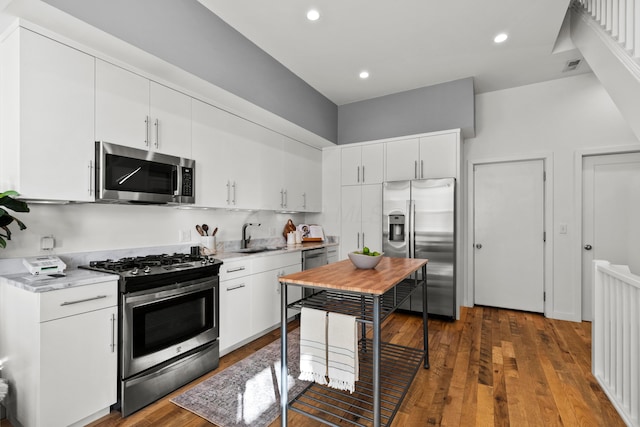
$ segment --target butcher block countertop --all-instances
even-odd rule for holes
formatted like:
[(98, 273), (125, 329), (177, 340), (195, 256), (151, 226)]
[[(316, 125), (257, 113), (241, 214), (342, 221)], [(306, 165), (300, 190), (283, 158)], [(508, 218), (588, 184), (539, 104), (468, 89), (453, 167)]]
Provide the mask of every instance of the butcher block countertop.
[(398, 258), (383, 257), (375, 269), (357, 269), (349, 259), (280, 277), (279, 281), (283, 283), (330, 289), (376, 295), (382, 295), (427, 263), (428, 259)]

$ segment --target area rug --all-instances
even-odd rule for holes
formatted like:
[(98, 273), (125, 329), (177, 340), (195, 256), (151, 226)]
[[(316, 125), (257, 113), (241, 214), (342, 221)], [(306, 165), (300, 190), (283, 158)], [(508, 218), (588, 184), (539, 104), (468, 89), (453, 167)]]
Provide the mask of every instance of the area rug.
[[(194, 413), (214, 424), (221, 427), (243, 426), (260, 427), (270, 425), (280, 414), (280, 338), (250, 356), (230, 366), (187, 391), (171, 399), (173, 403)], [(289, 369), (288, 383), (289, 389), (289, 399), (300, 392), (310, 383), (296, 379), (299, 375), (299, 328), (288, 333), (287, 338), (287, 354)]]

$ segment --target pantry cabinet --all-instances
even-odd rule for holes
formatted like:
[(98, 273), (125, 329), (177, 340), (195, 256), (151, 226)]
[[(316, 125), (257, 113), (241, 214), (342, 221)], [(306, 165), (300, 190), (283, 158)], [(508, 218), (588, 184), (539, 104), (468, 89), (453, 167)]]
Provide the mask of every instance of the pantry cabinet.
[(384, 178), (384, 144), (369, 144), (352, 147), (346, 147), (341, 149), (341, 179), (342, 185), (348, 185), (371, 184), (382, 183)]
[(349, 252), (362, 249), (365, 245), (373, 250), (381, 251), (382, 243), (382, 184), (371, 184), (359, 186), (342, 186), (341, 191), (341, 259), (346, 259)]
[(27, 291), (0, 281), (0, 341), (4, 362), (3, 377), (8, 379), (12, 387), (12, 391), (5, 401), (11, 421), (26, 427), (68, 426), (77, 423), (85, 424), (94, 419), (108, 413), (109, 407), (117, 401), (117, 281), (111, 278), (105, 282), (38, 293)]
[(386, 142), (386, 181), (451, 177), (456, 177), (458, 172), (459, 132), (448, 132), (401, 140)]
[(97, 58), (96, 65), (95, 139), (141, 149), (151, 150), (166, 154), (182, 157), (191, 158), (191, 98), (185, 94)]
[(0, 43), (0, 123), (0, 188), (17, 190), (23, 198), (68, 201), (93, 201), (95, 196), (93, 184), (94, 138), (94, 57), (19, 26)]

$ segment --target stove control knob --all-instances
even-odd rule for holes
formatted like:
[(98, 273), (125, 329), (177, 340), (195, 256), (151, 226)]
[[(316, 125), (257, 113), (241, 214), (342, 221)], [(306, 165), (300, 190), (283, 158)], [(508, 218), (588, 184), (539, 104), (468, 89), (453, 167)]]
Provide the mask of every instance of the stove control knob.
[(138, 268), (134, 268), (131, 272), (130, 274), (133, 275), (137, 275), (139, 271), (138, 272)]
[(144, 269), (144, 273), (146, 274), (150, 273), (151, 269), (150, 266), (146, 266)]
[(207, 259), (203, 259), (202, 261), (201, 259), (201, 264), (203, 265), (207, 264)]

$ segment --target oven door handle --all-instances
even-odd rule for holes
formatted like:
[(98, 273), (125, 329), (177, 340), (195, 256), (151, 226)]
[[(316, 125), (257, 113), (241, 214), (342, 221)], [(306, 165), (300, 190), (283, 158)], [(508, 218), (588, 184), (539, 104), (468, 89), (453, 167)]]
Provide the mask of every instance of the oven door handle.
[(124, 294), (123, 300), (126, 305), (133, 305), (135, 306), (150, 303), (155, 303), (178, 296), (186, 295), (204, 290), (214, 289), (218, 286), (217, 277), (215, 279), (209, 278), (203, 281), (192, 283), (187, 282), (178, 286), (170, 286), (167, 288), (160, 288), (156, 291), (141, 291), (128, 294)]

